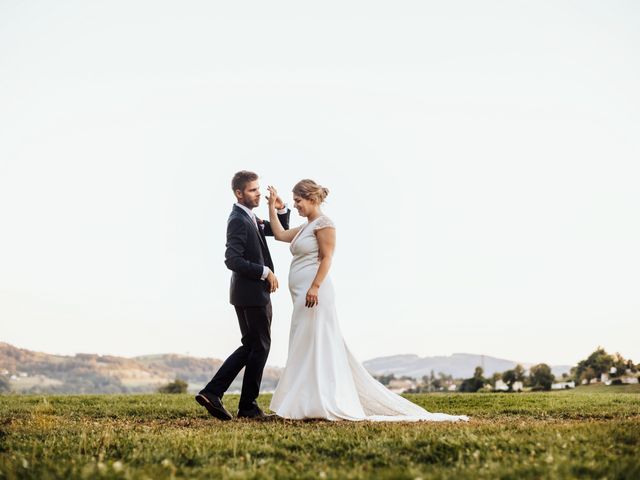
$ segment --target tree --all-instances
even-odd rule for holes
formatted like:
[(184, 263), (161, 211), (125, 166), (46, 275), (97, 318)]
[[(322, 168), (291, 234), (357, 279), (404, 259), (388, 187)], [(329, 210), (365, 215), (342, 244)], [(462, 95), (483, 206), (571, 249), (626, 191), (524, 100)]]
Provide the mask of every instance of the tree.
[(513, 386), (515, 382), (524, 382), (525, 378), (525, 371), (523, 365), (517, 364), (514, 368), (506, 371), (502, 373), (502, 380), (509, 386), (509, 391), (513, 391)]
[(6, 393), (10, 392), (11, 389), (9, 381), (3, 376), (0, 376), (0, 393)]
[(464, 392), (476, 392), (482, 388), (486, 382), (483, 376), (483, 368), (479, 366), (475, 368), (473, 377), (464, 380), (460, 386), (459, 391)]
[(614, 357), (608, 354), (602, 347), (598, 347), (595, 351), (590, 354), (587, 358), (579, 362), (573, 371), (577, 383), (584, 379), (588, 379), (589, 381), (594, 378), (600, 378), (601, 374), (606, 373), (608, 374), (614, 362)]
[(188, 383), (183, 380), (177, 378), (173, 381), (159, 388), (158, 391), (160, 393), (186, 393), (187, 391)]
[(420, 392), (429, 392), (434, 391), (434, 383), (435, 377), (432, 369), (429, 375), (424, 375), (422, 378), (422, 384), (420, 388)]
[(384, 375), (378, 375), (373, 378), (375, 378), (383, 385), (388, 386), (391, 380), (395, 380), (396, 378), (394, 374), (390, 374), (386, 375), (382, 374)]
[(612, 358), (613, 362), (612, 367), (615, 368), (615, 371), (611, 371), (611, 377), (619, 377), (625, 375), (626, 371), (628, 370), (635, 374), (636, 370), (635, 365), (631, 359), (627, 360), (619, 353), (615, 353)]
[(442, 390), (443, 386), (442, 381), (440, 378), (434, 378), (431, 383), (431, 389), (432, 387), (433, 391), (437, 391)]
[(531, 367), (530, 372), (530, 382), (533, 390), (550, 390), (552, 384), (555, 379), (550, 367), (546, 363), (542, 363)]
[(587, 367), (587, 368), (583, 370), (578, 380), (579, 380), (580, 384), (585, 379), (586, 383), (590, 383), (593, 379), (597, 377), (596, 372), (592, 367)]

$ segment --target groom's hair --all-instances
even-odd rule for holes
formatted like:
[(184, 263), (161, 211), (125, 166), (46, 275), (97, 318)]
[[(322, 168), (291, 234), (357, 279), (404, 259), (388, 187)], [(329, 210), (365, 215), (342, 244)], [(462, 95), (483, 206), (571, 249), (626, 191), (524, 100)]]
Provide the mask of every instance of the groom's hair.
[(249, 182), (257, 180), (259, 178), (257, 174), (250, 171), (243, 170), (236, 173), (233, 177), (231, 184), (234, 194), (237, 189), (243, 192), (246, 186)]

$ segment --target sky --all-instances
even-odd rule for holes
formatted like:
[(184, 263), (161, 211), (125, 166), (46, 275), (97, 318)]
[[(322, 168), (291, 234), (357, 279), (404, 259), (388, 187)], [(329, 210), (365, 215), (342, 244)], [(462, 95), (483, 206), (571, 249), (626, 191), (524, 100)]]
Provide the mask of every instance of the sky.
[[(341, 327), (348, 346), (360, 360), (409, 352), (422, 356), (477, 353), (526, 362), (573, 364), (600, 346), (640, 362), (640, 80), (640, 5), (633, 1), (280, 2), (38, 1), (0, 0), (0, 339), (22, 348), (66, 355), (83, 352), (129, 356), (168, 352), (223, 359), (239, 345), (239, 328), (228, 295), (230, 273), (223, 264), (226, 222), (234, 201), (229, 180), (241, 168), (259, 172), (261, 186), (274, 185), (291, 206), (293, 184), (310, 177), (331, 190), (323, 211), (337, 224), (337, 248), (331, 271)], [(291, 306), (286, 278), (291, 257), (287, 244), (271, 240), (270, 247), (281, 286), (273, 297), (271, 366), (286, 362)], [(290, 222), (295, 226), (306, 221), (294, 211)], [(267, 217), (266, 201), (255, 212)]]

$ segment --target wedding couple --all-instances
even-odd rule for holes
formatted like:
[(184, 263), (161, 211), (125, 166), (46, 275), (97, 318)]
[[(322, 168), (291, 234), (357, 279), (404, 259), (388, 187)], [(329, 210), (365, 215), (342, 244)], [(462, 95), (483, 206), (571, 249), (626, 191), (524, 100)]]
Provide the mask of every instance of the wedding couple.
[[(269, 222), (256, 217), (252, 210), (259, 205), (261, 195), (257, 174), (242, 170), (233, 177), (232, 188), (237, 200), (228, 219), (225, 264), (232, 270), (230, 300), (235, 307), (242, 336), (242, 346), (229, 356), (212, 379), (194, 398), (213, 416), (222, 420), (232, 420), (232, 416), (224, 407), (222, 397), (241, 369), (245, 369), (237, 417), (263, 420), (267, 418), (388, 421), (466, 421), (468, 417), (429, 412), (389, 390), (374, 379), (354, 357), (346, 346), (338, 323), (334, 291), (329, 272), (336, 241), (336, 229), (332, 221), (322, 213), (320, 207), (329, 191), (308, 178), (299, 182), (293, 188), (294, 207), (308, 222), (298, 227), (289, 228), (289, 211), (273, 187), (268, 187)], [(276, 415), (266, 415), (259, 407), (256, 401), (271, 342), (270, 333), (272, 314), (270, 296), (279, 286), (265, 236), (273, 236), (278, 240), (289, 243), (293, 257), (289, 274), (289, 286), (293, 303), (287, 362), (271, 401), (270, 408)]]

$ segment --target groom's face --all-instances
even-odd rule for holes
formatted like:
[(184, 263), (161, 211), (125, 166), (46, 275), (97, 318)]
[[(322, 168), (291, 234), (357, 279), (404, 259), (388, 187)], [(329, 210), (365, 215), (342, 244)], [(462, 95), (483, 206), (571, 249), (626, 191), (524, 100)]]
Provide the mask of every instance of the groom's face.
[(236, 190), (236, 195), (238, 199), (238, 202), (248, 208), (252, 209), (259, 206), (260, 200), (260, 189), (259, 182), (257, 180), (247, 183), (243, 191)]

